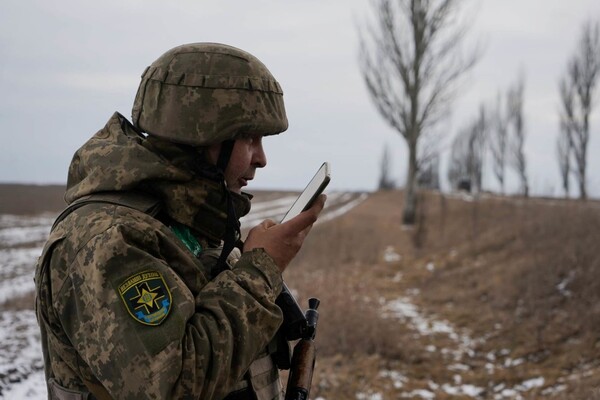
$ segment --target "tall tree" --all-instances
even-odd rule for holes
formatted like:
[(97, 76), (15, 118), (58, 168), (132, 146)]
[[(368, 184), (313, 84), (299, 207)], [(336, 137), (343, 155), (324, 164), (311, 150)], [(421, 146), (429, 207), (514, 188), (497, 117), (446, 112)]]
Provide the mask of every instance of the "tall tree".
[(489, 122), (490, 122), (490, 131), (489, 144), (492, 156), (493, 171), (500, 185), (500, 192), (504, 195), (505, 185), (506, 159), (507, 152), (508, 134), (506, 113), (504, 110), (502, 103), (502, 97), (499, 93), (498, 95), (495, 108)]
[(593, 95), (600, 72), (600, 31), (599, 24), (589, 22), (583, 25), (581, 37), (575, 53), (569, 61), (565, 76), (560, 80), (559, 87), (561, 99), (561, 125), (561, 129), (567, 129), (570, 144), (570, 148), (575, 162), (575, 175), (579, 184), (580, 198), (585, 200), (587, 196), (586, 182), (587, 152), (590, 130), (589, 119), (594, 103)]
[(435, 153), (437, 154), (433, 154), (424, 161), (419, 163), (419, 170), (417, 178), (418, 185), (419, 187), (434, 190), (439, 190), (440, 188), (439, 170), (440, 158), (439, 153)]
[(448, 179), (455, 188), (462, 188), (467, 182), (470, 192), (476, 193), (482, 191), (482, 182), (485, 151), (487, 136), (488, 125), (485, 107), (481, 105), (478, 117), (471, 122), (467, 127), (461, 130), (455, 138), (452, 145), (450, 163), (448, 171)]
[(563, 189), (565, 194), (565, 198), (569, 197), (571, 164), (570, 163), (572, 150), (571, 149), (571, 143), (569, 125), (563, 121), (561, 123), (561, 129), (557, 141), (557, 158), (559, 165)]
[(389, 149), (389, 145), (385, 145), (383, 150), (380, 167), (380, 176), (378, 188), (380, 190), (390, 190), (394, 188), (395, 184), (393, 179), (390, 174), (391, 166), (391, 158)]
[(406, 141), (409, 153), (403, 219), (404, 224), (415, 224), (417, 202), (416, 189), (418, 169), (418, 147), (420, 138), (438, 122), (447, 111), (460, 77), (476, 63), (478, 53), (472, 52), (465, 57), (461, 51), (466, 26), (458, 16), (459, 6), (463, 0), (373, 0), (374, 21), (368, 21), (368, 30), (361, 33), (360, 48), (360, 63), (362, 74), (372, 99), (381, 115)]
[(452, 188), (456, 189), (464, 189), (465, 186), (468, 186), (468, 191), (471, 191), (471, 174), (469, 170), (470, 160), (471, 155), (469, 154), (468, 137), (470, 133), (470, 127), (468, 128), (463, 128), (457, 135), (452, 142), (448, 168), (447, 171), (447, 177)]
[(473, 124), (469, 141), (472, 154), (471, 161), (472, 178), (476, 186), (478, 192), (482, 191), (483, 187), (483, 168), (485, 155), (486, 143), (488, 139), (488, 128), (489, 124), (486, 110), (484, 105), (482, 104), (479, 111), (479, 115)]
[(524, 197), (529, 197), (529, 185), (528, 181), (526, 159), (524, 151), (525, 135), (523, 111), (524, 78), (521, 76), (513, 87), (509, 88), (507, 96), (507, 109), (508, 113), (507, 117), (508, 125), (510, 129), (510, 150), (512, 165), (516, 172), (520, 180), (521, 188), (521, 192)]

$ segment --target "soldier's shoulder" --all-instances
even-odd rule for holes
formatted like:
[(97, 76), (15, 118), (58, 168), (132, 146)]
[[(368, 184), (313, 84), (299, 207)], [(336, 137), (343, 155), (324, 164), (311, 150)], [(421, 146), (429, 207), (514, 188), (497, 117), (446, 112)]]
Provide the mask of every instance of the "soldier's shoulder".
[(160, 221), (141, 211), (125, 206), (101, 203), (90, 203), (76, 209), (67, 215), (55, 228), (51, 236), (63, 238), (63, 247), (68, 248), (68, 253), (77, 253), (95, 237), (115, 235), (130, 236), (134, 239), (144, 241), (153, 240), (158, 231), (163, 231), (167, 228)]

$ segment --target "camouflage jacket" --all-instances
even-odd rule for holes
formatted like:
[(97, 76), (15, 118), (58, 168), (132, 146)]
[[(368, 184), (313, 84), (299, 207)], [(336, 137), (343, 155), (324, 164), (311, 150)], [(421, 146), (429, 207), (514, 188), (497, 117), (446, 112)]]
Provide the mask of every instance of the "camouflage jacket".
[[(67, 388), (91, 392), (97, 398), (142, 399), (220, 399), (231, 390), (274, 336), (282, 321), (281, 311), (274, 302), (282, 284), (280, 272), (270, 257), (260, 249), (243, 253), (233, 269), (224, 271), (211, 280), (210, 266), (192, 253), (167, 225), (145, 212), (119, 205), (93, 202), (73, 211), (53, 229), (36, 268), (36, 308), (41, 330), (47, 380)], [(190, 228), (204, 248), (222, 237), (225, 217), (219, 185), (194, 176), (185, 167), (186, 157), (164, 157), (169, 148), (157, 153), (120, 114), (114, 114), (107, 125), (78, 150), (70, 167), (66, 198), (69, 203), (96, 193), (142, 191), (158, 198), (170, 221)], [(236, 200), (240, 210), (248, 212), (242, 198)]]

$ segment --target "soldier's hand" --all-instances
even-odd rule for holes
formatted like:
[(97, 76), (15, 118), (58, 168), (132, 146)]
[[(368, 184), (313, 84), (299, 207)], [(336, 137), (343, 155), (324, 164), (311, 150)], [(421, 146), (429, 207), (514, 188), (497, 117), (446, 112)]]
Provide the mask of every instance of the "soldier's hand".
[(282, 224), (277, 224), (271, 220), (266, 220), (257, 226), (251, 229), (244, 244), (244, 251), (249, 251), (255, 248), (263, 248), (273, 259), (282, 273), (298, 252), (303, 244), (305, 238), (316, 221), (324, 206), (326, 200), (326, 196), (322, 194), (317, 199), (311, 208), (301, 213), (292, 219)]

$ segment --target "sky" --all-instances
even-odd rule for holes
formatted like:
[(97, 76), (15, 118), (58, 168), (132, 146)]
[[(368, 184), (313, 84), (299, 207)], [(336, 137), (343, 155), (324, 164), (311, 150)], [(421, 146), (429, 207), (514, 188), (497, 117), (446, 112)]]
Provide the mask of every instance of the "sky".
[[(388, 145), (392, 158), (392, 177), (402, 185), (408, 168), (405, 140), (383, 121), (370, 99), (358, 66), (358, 27), (364, 25), (371, 8), (369, 0), (244, 1), (240, 0), (102, 0), (1, 0), (0, 9), (0, 182), (65, 184), (68, 166), (74, 152), (118, 110), (128, 119), (142, 71), (165, 51), (180, 44), (195, 42), (221, 42), (244, 49), (263, 61), (282, 85), (290, 127), (284, 134), (264, 139), (269, 165), (258, 173), (249, 189), (301, 189), (324, 160), (330, 162), (332, 170), (331, 190), (376, 190), (384, 147)], [(524, 111), (525, 115), (527, 171), (532, 195), (562, 196), (556, 153), (559, 102), (558, 83), (576, 46), (585, 20), (600, 20), (600, 0), (465, 0), (464, 11), (473, 24), (468, 33), (469, 43), (477, 43), (482, 50), (480, 61), (465, 78), (447, 118), (436, 128), (442, 133), (442, 185), (447, 188), (445, 172), (452, 137), (475, 116), (480, 103), (492, 104), (499, 92), (505, 92), (521, 73), (525, 78)], [(588, 155), (588, 193), (600, 198), (600, 106), (596, 107), (592, 116), (592, 129)], [(484, 171), (484, 189), (497, 190), (497, 185), (490, 170)], [(518, 190), (516, 175), (510, 173), (507, 191)]]

